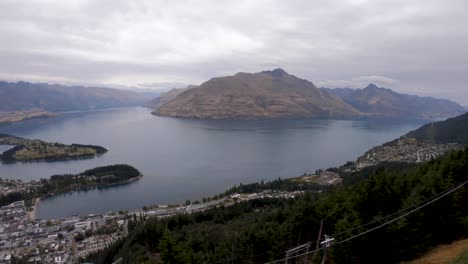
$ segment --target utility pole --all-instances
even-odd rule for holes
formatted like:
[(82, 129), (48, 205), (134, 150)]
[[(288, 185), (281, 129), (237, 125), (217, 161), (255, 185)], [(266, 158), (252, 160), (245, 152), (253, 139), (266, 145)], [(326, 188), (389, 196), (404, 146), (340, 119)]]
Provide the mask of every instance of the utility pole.
[[(299, 247), (300, 243), (301, 236), (302, 232), (300, 232), (299, 235), (298, 244), (297, 242), (297, 247)], [(297, 256), (299, 253), (299, 251), (297, 251), (295, 255), (296, 255), (296, 259), (297, 261)]]
[(321, 244), (323, 245), (323, 249), (324, 253), (321, 264), (324, 264), (326, 259), (326, 255), (328, 250), (333, 244), (335, 239), (332, 237), (325, 235), (325, 239), (324, 241), (319, 244)]
[(327, 250), (324, 250), (324, 253), (321, 264), (324, 264), (325, 263)]
[(322, 230), (323, 226), (323, 218), (320, 223), (320, 227), (318, 237), (316, 244), (316, 248), (314, 254), (313, 253), (313, 258), (315, 258), (317, 254), (319, 248), (321, 237)]
[(307, 245), (306, 252), (304, 260), (304, 264), (308, 264), (308, 254), (310, 246), (310, 243)]

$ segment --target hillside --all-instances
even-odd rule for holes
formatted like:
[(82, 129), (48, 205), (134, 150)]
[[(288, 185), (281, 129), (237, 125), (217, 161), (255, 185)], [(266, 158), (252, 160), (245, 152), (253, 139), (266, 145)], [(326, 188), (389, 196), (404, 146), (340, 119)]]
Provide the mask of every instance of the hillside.
[(256, 119), (289, 118), (338, 117), (354, 117), (360, 115), (358, 111), (334, 96), (316, 87), (313, 83), (289, 74), (280, 68), (272, 71), (266, 71), (252, 74), (248, 73), (238, 73), (233, 76), (214, 78), (192, 89), (185, 91), (158, 109), (153, 113), (163, 116), (191, 118), (228, 119)]
[(378, 146), (373, 147), (357, 159), (356, 162), (345, 167), (351, 170), (360, 170), (366, 167), (386, 162), (401, 162), (414, 163), (427, 162), (437, 157), (443, 156), (448, 152), (460, 150), (468, 145), (468, 113), (444, 121), (428, 123), (415, 130), (410, 132), (399, 138)]
[(185, 88), (174, 88), (166, 92), (161, 94), (157, 97), (153, 99), (146, 103), (145, 102), (145, 106), (154, 109), (158, 109), (165, 104), (169, 102), (175, 98), (180, 94), (185, 91), (191, 88), (196, 87), (194, 86), (189, 86)]
[(425, 119), (436, 118), (445, 118), (455, 116), (466, 112), (463, 107), (452, 101), (444, 99), (438, 99), (430, 97), (421, 97), (413, 95), (401, 94), (385, 88), (380, 88), (373, 84), (369, 84), (366, 88), (362, 89), (339, 88), (333, 89), (322, 88), (326, 91), (336, 96), (352, 106), (361, 112), (371, 116), (375, 116), (413, 118), (421, 118)]
[(11, 111), (19, 111), (35, 109), (39, 109), (51, 112), (69, 111), (76, 110), (89, 110), (93, 109), (140, 105), (148, 100), (148, 96), (129, 91), (107, 88), (92, 87), (53, 85), (41, 83), (17, 82), (0, 82), (0, 111), (6, 112)]
[(468, 263), (468, 239), (457, 241), (449, 245), (440, 245), (426, 254), (419, 258), (415, 260), (408, 262), (404, 262), (401, 264), (464, 264)]
[(415, 138), (421, 141), (431, 143), (457, 143), (465, 145), (468, 145), (468, 113), (439, 122), (434, 122), (427, 124), (416, 130), (409, 132), (406, 136), (411, 138)]

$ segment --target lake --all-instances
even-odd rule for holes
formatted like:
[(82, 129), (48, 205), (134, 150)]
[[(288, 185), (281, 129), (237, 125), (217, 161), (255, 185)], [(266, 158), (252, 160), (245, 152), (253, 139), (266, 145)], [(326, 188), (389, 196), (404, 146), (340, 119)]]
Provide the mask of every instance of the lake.
[(37, 217), (45, 219), (64, 217), (76, 214), (104, 213), (110, 211), (138, 209), (145, 205), (183, 202), (187, 199), (199, 199), (217, 194), (236, 184), (298, 176), (315, 170), (338, 166), (355, 159), (374, 146), (396, 138), (420, 126), (423, 121), (371, 120), (263, 120), (259, 121), (191, 120), (152, 116), (149, 109), (137, 107), (99, 111), (67, 113), (55, 118), (31, 120), (0, 126), (0, 132), (30, 138), (35, 138), (53, 142), (91, 144), (107, 147), (109, 152), (97, 158), (62, 162), (40, 162), (0, 164), (0, 177), (25, 180), (45, 178), (55, 174), (76, 173), (99, 166), (124, 163), (134, 166), (145, 175), (142, 179), (127, 185), (71, 193), (46, 199), (40, 202), (37, 208)]

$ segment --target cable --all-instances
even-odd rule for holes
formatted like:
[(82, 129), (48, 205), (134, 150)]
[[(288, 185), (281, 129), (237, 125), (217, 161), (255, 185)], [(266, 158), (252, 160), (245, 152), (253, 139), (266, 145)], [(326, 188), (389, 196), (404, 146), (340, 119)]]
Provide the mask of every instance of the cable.
[[(264, 254), (260, 254), (252, 256), (241, 256), (237, 258), (224, 261), (217, 262), (211, 263), (214, 264), (223, 264), (232, 262), (241, 260), (250, 259), (262, 256), (268, 255), (271, 253), (262, 253)], [(314, 241), (308, 242), (304, 244), (300, 245), (301, 246), (309, 244), (312, 244), (320, 240), (316, 240)], [(287, 253), (289, 250), (285, 251), (282, 251), (282, 253)]]
[[(406, 208), (402, 209), (399, 211), (393, 213), (382, 218), (376, 219), (363, 225), (348, 229), (339, 233), (336, 233), (331, 236), (335, 237), (338, 236), (342, 234), (347, 233), (360, 228), (385, 220), (392, 217), (393, 216), (401, 213), (416, 207), (441, 195), (458, 187), (459, 186), (457, 186), (447, 190), (446, 190), (435, 195), (416, 204)], [(466, 181), (463, 185), (467, 183), (468, 183), (468, 181)]]
[(268, 255), (271, 253), (265, 253), (256, 255), (252, 256), (248, 256), (242, 257), (237, 258), (224, 261), (217, 262), (211, 263), (214, 264), (220, 264), (229, 263), (231, 262), (243, 260), (250, 259), (262, 256)]
[[(355, 238), (361, 236), (392, 223), (427, 206), (428, 205), (437, 201), (464, 186), (468, 181), (462, 183), (450, 189), (444, 191), (430, 198), (420, 202), (407, 208), (403, 209), (379, 219), (374, 220), (363, 225), (352, 228), (332, 235), (334, 237), (342, 234), (347, 233), (352, 231), (387, 219), (391, 217), (414, 208), (416, 208), (404, 214), (376, 227), (370, 229), (351, 237), (334, 243), (336, 245), (346, 242)], [(303, 256), (314, 253), (318, 250), (315, 250), (292, 256), (271, 262), (265, 264), (271, 264)], [(214, 264), (220, 264), (227, 263), (240, 260), (249, 259), (254, 257), (263, 256), (270, 253), (265, 253), (249, 257), (227, 260), (229, 261), (217, 262)], [(322, 240), (317, 240), (308, 242), (302, 245), (311, 244), (322, 241)]]
[(301, 255), (296, 255), (292, 256), (277, 260), (270, 262), (264, 263), (267, 264), (272, 264), (285, 261), (290, 259), (299, 257), (304, 256), (311, 254), (312, 254), (318, 251), (319, 250), (312, 250), (314, 251), (310, 251), (300, 254)]
[[(462, 187), (466, 184), (468, 183), (468, 181), (463, 182), (465, 183), (460, 184), (455, 187), (448, 190), (449, 191), (442, 192), (442, 195), (438, 195), (434, 196), (435, 198), (416, 208), (406, 213), (387, 222), (376, 227), (370, 229), (358, 234), (340, 241), (336, 242), (331, 246), (333, 246), (344, 243), (353, 239), (361, 236), (381, 228), (394, 222), (415, 212), (435, 202), (452, 193)], [(266, 264), (272, 264), (303, 256), (311, 254), (316, 252), (318, 250), (313, 250), (315, 251), (306, 252), (302, 254), (284, 258), (282, 259), (271, 262), (265, 263)], [(409, 210), (407, 209), (406, 209), (402, 211)], [(379, 221), (382, 220), (381, 218)], [(392, 214), (393, 215), (397, 213)], [(370, 223), (366, 224), (367, 225)]]
[(421, 209), (437, 201), (455, 191), (464, 186), (468, 181), (465, 182), (450, 190), (444, 194), (430, 201), (425, 204), (414, 209), (398, 217), (378, 226), (370, 229), (361, 233), (351, 237), (338, 242), (334, 243), (334, 245), (340, 244), (348, 241), (360, 236), (364, 235), (377, 229), (381, 228), (398, 220)]

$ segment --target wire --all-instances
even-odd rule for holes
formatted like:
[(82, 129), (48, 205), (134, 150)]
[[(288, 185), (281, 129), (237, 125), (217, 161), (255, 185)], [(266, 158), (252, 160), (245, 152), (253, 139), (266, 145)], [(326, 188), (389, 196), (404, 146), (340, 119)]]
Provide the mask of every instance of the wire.
[(455, 191), (464, 186), (468, 181), (465, 182), (452, 189), (448, 191), (444, 194), (428, 202), (423, 205), (416, 208), (398, 217), (378, 226), (370, 229), (368, 230), (346, 239), (342, 240), (338, 242), (334, 243), (334, 245), (340, 244), (348, 241), (360, 236), (364, 235), (377, 229), (381, 228), (413, 213), (437, 201)]
[[(463, 182), (465, 183), (460, 184), (455, 187), (448, 190), (444, 192), (439, 196), (439, 195), (434, 196), (435, 198), (416, 208), (406, 213), (387, 222), (376, 227), (370, 229), (358, 234), (340, 241), (336, 242), (331, 246), (333, 246), (347, 242), (353, 239), (361, 236), (381, 228), (394, 222), (415, 212), (435, 202), (452, 193), (465, 185), (468, 181)], [(315, 251), (306, 252), (302, 254), (284, 258), (276, 261), (265, 263), (266, 264), (272, 264), (303, 256), (311, 254), (316, 252), (318, 250), (313, 250)], [(405, 209), (404, 211), (409, 209)], [(397, 213), (391, 214), (393, 215)], [(381, 220), (383, 219), (379, 219), (379, 221)], [(366, 224), (367, 225), (370, 223)]]
[[(332, 237), (351, 232), (352, 231), (387, 219), (391, 217), (409, 210), (413, 208), (416, 208), (400, 216), (382, 224), (378, 226), (365, 231), (356, 235), (334, 243), (336, 245), (344, 243), (357, 237), (361, 236), (392, 223), (427, 206), (428, 205), (437, 201), (464, 186), (468, 181), (466, 181), (450, 189), (444, 191), (430, 198), (420, 202), (416, 204), (391, 214), (379, 219), (374, 220), (365, 224), (337, 233), (333, 234)], [(314, 253), (319, 250), (313, 250), (315, 251), (310, 251), (297, 255), (290, 256), (282, 259), (271, 262), (265, 264), (271, 264), (307, 255)], [(219, 262), (214, 263), (216, 264), (220, 264), (252, 258), (267, 255), (270, 253), (265, 253), (257, 255), (243, 258), (232, 259), (227, 261)], [(300, 246), (311, 244), (318, 243), (324, 239), (321, 239), (308, 242)], [(291, 253), (296, 252), (301, 250), (290, 252)]]
[(318, 251), (319, 250), (312, 250), (314, 251), (309, 251), (301, 254), (292, 256), (277, 260), (270, 262), (264, 263), (267, 264), (272, 264), (285, 261), (290, 259), (299, 257), (309, 255), (314, 253)]
[[(362, 225), (337, 233), (336, 233), (331, 236), (335, 237), (345, 233), (348, 233), (357, 229), (385, 220), (401, 213), (409, 210), (416, 207), (439, 196), (458, 187), (459, 186), (457, 186), (447, 190), (446, 190), (435, 195), (418, 203), (406, 208), (402, 209), (399, 211), (393, 213), (382, 218), (376, 219), (372, 221)], [(468, 183), (468, 181), (466, 181), (466, 182), (461, 185)]]
[(246, 256), (237, 258), (224, 261), (219, 262), (215, 262), (211, 264), (220, 264), (229, 263), (231, 262), (243, 260), (255, 258), (271, 254), (269, 253), (262, 253), (264, 254), (260, 254), (251, 256)]

